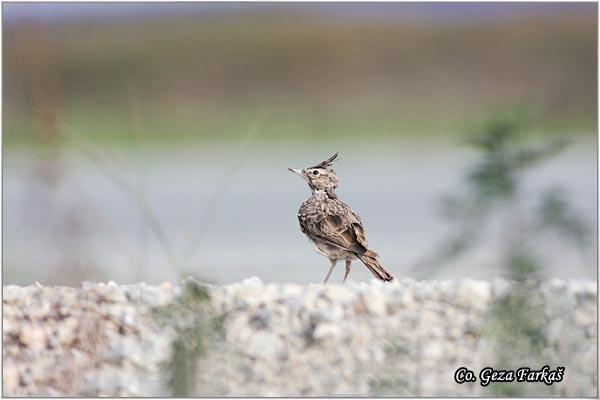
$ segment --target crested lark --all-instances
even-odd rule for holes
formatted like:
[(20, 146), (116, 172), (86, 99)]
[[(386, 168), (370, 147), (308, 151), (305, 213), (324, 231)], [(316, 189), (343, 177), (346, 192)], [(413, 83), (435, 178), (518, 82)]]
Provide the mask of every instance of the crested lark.
[(302, 203), (298, 213), (298, 217), (301, 230), (315, 245), (315, 250), (330, 260), (331, 266), (325, 278), (323, 283), (327, 282), (338, 260), (346, 260), (346, 269), (343, 281), (345, 282), (350, 272), (352, 260), (357, 258), (361, 260), (374, 276), (384, 281), (390, 281), (394, 278), (379, 262), (377, 253), (369, 249), (366, 233), (361, 220), (357, 213), (348, 205), (338, 199), (335, 190), (338, 185), (338, 179), (335, 173), (330, 167), (337, 157), (337, 153), (328, 159), (314, 166), (300, 170), (288, 168), (291, 172), (296, 173), (307, 182), (312, 192), (311, 196)]

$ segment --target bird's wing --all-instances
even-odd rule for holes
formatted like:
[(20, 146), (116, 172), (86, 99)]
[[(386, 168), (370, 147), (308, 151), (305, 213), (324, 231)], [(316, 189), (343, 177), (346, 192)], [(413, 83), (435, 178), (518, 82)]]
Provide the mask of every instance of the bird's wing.
[(339, 201), (334, 202), (319, 213), (315, 213), (312, 218), (308, 218), (300, 221), (301, 228), (306, 234), (315, 236), (333, 245), (358, 254), (368, 254), (372, 256), (376, 256), (376, 254), (368, 250), (368, 243), (365, 231), (359, 218), (350, 207)]

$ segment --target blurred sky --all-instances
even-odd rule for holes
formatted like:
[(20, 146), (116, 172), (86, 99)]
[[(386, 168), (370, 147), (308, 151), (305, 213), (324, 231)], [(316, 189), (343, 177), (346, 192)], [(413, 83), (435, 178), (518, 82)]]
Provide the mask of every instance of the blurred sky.
[(596, 5), (592, 3), (568, 4), (542, 3), (431, 3), (321, 3), (317, 4), (229, 3), (4, 3), (4, 90), (6, 117), (3, 127), (8, 144), (54, 137), (61, 121), (67, 121), (93, 139), (124, 140), (131, 137), (132, 106), (136, 108), (143, 125), (140, 135), (146, 139), (189, 139), (240, 138), (263, 109), (270, 113), (262, 138), (307, 138), (317, 133), (325, 138), (360, 137), (366, 133), (396, 137), (459, 132), (464, 122), (500, 106), (530, 99), (541, 113), (545, 128), (589, 132), (596, 123)]
[(33, 19), (48, 22), (63, 23), (67, 21), (88, 20), (102, 20), (118, 18), (159, 18), (169, 14), (193, 13), (210, 15), (218, 15), (224, 12), (232, 13), (249, 11), (257, 9), (290, 9), (317, 10), (331, 17), (345, 18), (350, 17), (360, 19), (386, 18), (417, 19), (425, 22), (472, 23), (474, 18), (480, 21), (490, 21), (516, 15), (523, 16), (542, 13), (560, 13), (585, 10), (592, 12), (596, 6), (593, 2), (581, 3), (466, 3), (455, 2), (443, 4), (439, 3), (406, 3), (402, 4), (382, 3), (348, 3), (344, 4), (324, 3), (319, 4), (297, 3), (284, 4), (264, 3), (209, 2), (205, 3), (35, 3), (3, 3), (3, 22), (12, 23)]

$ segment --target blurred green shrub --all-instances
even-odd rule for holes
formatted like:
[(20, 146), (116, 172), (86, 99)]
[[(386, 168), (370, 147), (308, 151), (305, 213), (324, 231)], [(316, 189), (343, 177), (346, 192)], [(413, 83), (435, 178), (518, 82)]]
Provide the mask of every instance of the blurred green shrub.
[(208, 305), (209, 295), (205, 287), (200, 285), (194, 279), (188, 279), (183, 286), (181, 295), (177, 301), (163, 309), (157, 310), (157, 316), (163, 320), (166, 327), (175, 327), (176, 336), (172, 343), (171, 355), (168, 361), (163, 367), (163, 375), (172, 396), (179, 397), (189, 396), (193, 388), (193, 379), (196, 369), (198, 358), (205, 354), (211, 342), (222, 330), (223, 317), (210, 312)]
[[(547, 343), (542, 331), (545, 322), (542, 304), (530, 295), (540, 278), (540, 271), (543, 266), (543, 251), (539, 244), (543, 236), (560, 235), (563, 246), (575, 246), (583, 250), (590, 242), (589, 227), (572, 207), (564, 191), (559, 187), (551, 187), (534, 194), (526, 194), (534, 199), (533, 211), (525, 206), (525, 195), (523, 189), (523, 179), (526, 172), (548, 161), (566, 148), (566, 140), (554, 137), (532, 144), (528, 130), (532, 128), (535, 115), (527, 104), (521, 104), (498, 111), (483, 123), (476, 134), (467, 139), (465, 143), (479, 153), (480, 157), (468, 170), (464, 178), (464, 189), (461, 194), (447, 197), (443, 202), (444, 215), (456, 224), (458, 230), (441, 245), (433, 261), (436, 266), (447, 262), (473, 249), (479, 244), (485, 229), (494, 224), (499, 228), (500, 255), (505, 274), (512, 283), (511, 290), (493, 304), (483, 329), (484, 337), (493, 349), (494, 358), (492, 366), (496, 369), (514, 370), (522, 366), (540, 367), (551, 362), (548, 358)], [(535, 388), (519, 383), (492, 383), (487, 388), (496, 396), (520, 396), (528, 394)], [(537, 385), (534, 390), (537, 396), (548, 392), (548, 388)]]
[(500, 228), (501, 247), (508, 279), (523, 282), (537, 275), (541, 258), (536, 251), (538, 241), (542, 236), (557, 234), (566, 239), (565, 244), (584, 248), (589, 242), (589, 229), (584, 221), (571, 206), (563, 190), (559, 187), (551, 187), (530, 196), (536, 199), (536, 207), (533, 212), (525, 207), (525, 196), (522, 183), (525, 173), (549, 160), (565, 149), (569, 143), (564, 139), (554, 136), (532, 144), (529, 130), (533, 128), (534, 112), (527, 104), (520, 104), (496, 112), (481, 124), (477, 133), (466, 139), (464, 143), (478, 152), (480, 157), (467, 171), (464, 178), (464, 188), (460, 194), (447, 196), (442, 201), (442, 213), (458, 227), (453, 235), (444, 241), (429, 264), (438, 265), (451, 260), (474, 248), (484, 236), (483, 232), (498, 220)]

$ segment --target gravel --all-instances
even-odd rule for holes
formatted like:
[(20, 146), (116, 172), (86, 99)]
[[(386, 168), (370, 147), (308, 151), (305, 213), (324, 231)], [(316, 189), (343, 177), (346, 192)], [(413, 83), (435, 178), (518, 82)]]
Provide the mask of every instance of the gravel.
[[(590, 397), (597, 396), (597, 283), (586, 280), (548, 280), (528, 290), (537, 313), (524, 321), (539, 324), (540, 337), (524, 337), (517, 327), (513, 333), (510, 323), (497, 318), (499, 304), (516, 289), (514, 284), (499, 279), (489, 282), (465, 279), (453, 281), (417, 281), (400, 278), (390, 285), (377, 282), (334, 285), (263, 284), (257, 277), (226, 285), (202, 285), (211, 297), (205, 305), (212, 315), (222, 316), (222, 328), (193, 364), (191, 384), (184, 389), (193, 396), (487, 396), (501, 393), (508, 383), (484, 388), (477, 383), (456, 384), (453, 371), (462, 366), (477, 372), (484, 367), (541, 369), (544, 365), (566, 367), (565, 379), (551, 386), (538, 383), (514, 384), (519, 395), (552, 395)], [(80, 287), (10, 286), (3, 287), (3, 394), (7, 396), (167, 396), (172, 393), (166, 368), (173, 354), (173, 343), (189, 320), (184, 313), (170, 313), (170, 307), (184, 304), (183, 288), (166, 283), (156, 286), (143, 284), (125, 285), (83, 283)]]

